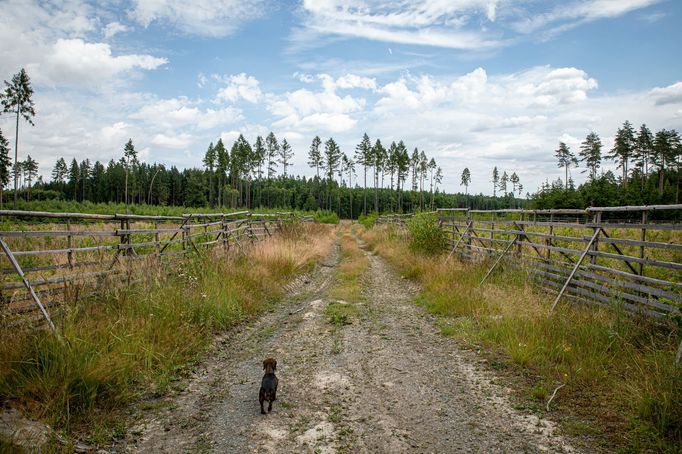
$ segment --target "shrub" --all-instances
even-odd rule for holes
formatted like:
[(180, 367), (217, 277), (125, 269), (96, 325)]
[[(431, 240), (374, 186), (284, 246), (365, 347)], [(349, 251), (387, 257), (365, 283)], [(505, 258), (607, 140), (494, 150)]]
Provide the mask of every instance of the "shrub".
[(419, 213), (407, 221), (407, 225), (409, 233), (410, 248), (414, 251), (428, 255), (433, 255), (441, 253), (445, 249), (447, 242), (445, 234), (438, 224), (437, 216), (433, 213)]
[(337, 214), (329, 210), (317, 210), (314, 217), (317, 222), (325, 224), (339, 224), (339, 218)]
[(373, 227), (376, 223), (378, 217), (378, 213), (374, 212), (370, 212), (369, 214), (365, 215), (366, 214), (361, 214), (358, 219), (358, 222), (362, 225), (367, 229), (369, 229)]

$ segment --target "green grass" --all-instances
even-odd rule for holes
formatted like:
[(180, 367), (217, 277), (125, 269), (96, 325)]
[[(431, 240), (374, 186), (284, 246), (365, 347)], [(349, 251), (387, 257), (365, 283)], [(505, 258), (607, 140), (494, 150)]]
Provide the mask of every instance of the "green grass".
[(295, 232), (285, 232), (248, 250), (247, 256), (236, 255), (226, 256), (217, 251), (185, 261), (175, 272), (168, 274), (159, 268), (147, 269), (144, 281), (130, 288), (110, 287), (103, 295), (70, 305), (65, 318), (58, 321), (60, 339), (45, 332), (3, 331), (0, 335), (0, 394), (2, 401), (18, 407), (30, 417), (42, 420), (68, 436), (75, 432), (88, 434), (95, 442), (102, 443), (125, 432), (121, 425), (122, 413), (130, 402), (146, 394), (161, 395), (178, 386), (187, 369), (201, 357), (216, 333), (261, 311), (280, 299), (283, 285), (297, 273), (308, 268), (310, 263), (325, 254), (332, 241), (327, 229), (317, 225), (294, 226)]
[(443, 256), (432, 257), (410, 251), (405, 247), (406, 241), (393, 231), (376, 227), (362, 235), (375, 251), (389, 259), (402, 275), (419, 280), (423, 289), (416, 302), (438, 316), (441, 332), (468, 345), (482, 346), (498, 362), (511, 365), (503, 372), (517, 374), (525, 384), (521, 391), (540, 411), (544, 411), (546, 401), (558, 384), (565, 384), (552, 402), (552, 411), (559, 410), (593, 423), (612, 446), (631, 451), (649, 450), (661, 452), (678, 452), (682, 444), (682, 367), (674, 367), (674, 357), (679, 339), (679, 329), (672, 326), (656, 326), (649, 320), (625, 314), (618, 310), (572, 305), (565, 301), (553, 315), (548, 311), (553, 299), (535, 288), (525, 274), (512, 268), (494, 273), (483, 287), (477, 286), (490, 264), (461, 263), (452, 259), (445, 265)]

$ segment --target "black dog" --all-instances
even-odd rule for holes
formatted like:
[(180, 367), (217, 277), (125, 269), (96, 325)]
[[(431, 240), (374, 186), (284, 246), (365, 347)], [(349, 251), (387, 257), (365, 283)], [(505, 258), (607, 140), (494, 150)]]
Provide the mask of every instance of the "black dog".
[(265, 371), (265, 374), (262, 380), (261, 387), (259, 393), (259, 399), (261, 410), (261, 414), (266, 414), (264, 410), (263, 403), (265, 401), (269, 401), (268, 412), (272, 411), (272, 402), (276, 400), (276, 395), (278, 383), (278, 380), (274, 373), (278, 362), (273, 358), (266, 358), (263, 363), (263, 367)]

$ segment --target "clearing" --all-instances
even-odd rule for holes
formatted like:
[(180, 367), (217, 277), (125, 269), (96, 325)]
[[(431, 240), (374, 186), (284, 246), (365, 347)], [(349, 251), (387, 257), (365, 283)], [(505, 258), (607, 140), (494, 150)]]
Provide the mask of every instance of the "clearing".
[[(514, 408), (511, 392), (474, 351), (463, 350), (456, 342), (441, 335), (434, 318), (412, 302), (418, 287), (394, 273), (382, 258), (361, 249), (362, 241), (347, 233), (365, 264), (357, 284), (361, 297), (356, 301), (339, 301), (330, 297), (331, 289), (338, 284), (340, 265), (345, 258), (339, 240), (328, 257), (311, 272), (290, 285), (288, 298), (261, 317), (218, 338), (209, 359), (199, 366), (173, 396), (138, 403), (135, 413), (136, 422), (116, 450), (131, 452), (391, 452), (578, 452), (580, 448), (559, 433), (552, 422)], [(271, 415), (260, 415), (257, 396), (262, 373), (261, 360), (270, 355), (278, 360), (279, 391)]]

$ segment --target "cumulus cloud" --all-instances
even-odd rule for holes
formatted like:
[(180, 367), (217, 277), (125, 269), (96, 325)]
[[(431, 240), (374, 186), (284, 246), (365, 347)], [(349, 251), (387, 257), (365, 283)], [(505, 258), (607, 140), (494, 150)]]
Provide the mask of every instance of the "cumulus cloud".
[(280, 95), (271, 94), (268, 99), (267, 109), (278, 118), (272, 125), (280, 128), (299, 129), (306, 131), (313, 131), (317, 129), (324, 131), (337, 132), (347, 131), (354, 127), (357, 122), (350, 114), (364, 110), (366, 102), (364, 98), (347, 95), (342, 96), (336, 93), (338, 81), (326, 74), (318, 75), (323, 90), (317, 91), (302, 89)]
[(146, 27), (155, 22), (167, 23), (188, 34), (213, 37), (223, 37), (235, 32), (242, 24), (263, 16), (268, 8), (269, 0), (195, 0), (190, 3), (179, 0), (134, 0), (132, 9), (129, 14), (131, 18)]
[(225, 88), (220, 89), (216, 97), (218, 101), (226, 101), (234, 103), (241, 99), (243, 99), (251, 103), (257, 103), (260, 99), (262, 95), (259, 85), (259, 81), (254, 77), (241, 72), (240, 74), (227, 76), (223, 78), (227, 84)]
[(655, 88), (650, 91), (651, 96), (654, 98), (657, 105), (674, 104), (682, 104), (682, 82), (678, 82), (666, 87), (659, 87)]
[(131, 119), (140, 120), (148, 124), (165, 129), (188, 127), (196, 127), (200, 129), (210, 129), (223, 124), (234, 123), (242, 118), (240, 109), (229, 107), (222, 109), (202, 109), (194, 102), (187, 98), (179, 98), (163, 99), (147, 103), (136, 112), (130, 115)]
[(132, 54), (117, 56), (112, 55), (111, 47), (105, 43), (88, 43), (80, 39), (59, 39), (52, 47), (44, 62), (37, 69), (42, 75), (48, 75), (51, 84), (60, 85), (74, 85), (93, 84), (103, 80), (107, 80), (121, 74), (136, 69), (152, 70), (167, 63), (167, 59), (144, 55)]
[(189, 134), (185, 133), (181, 133), (176, 135), (168, 135), (160, 133), (155, 135), (151, 140), (152, 144), (159, 146), (163, 148), (174, 149), (184, 149), (188, 147), (193, 141), (193, 137)]

